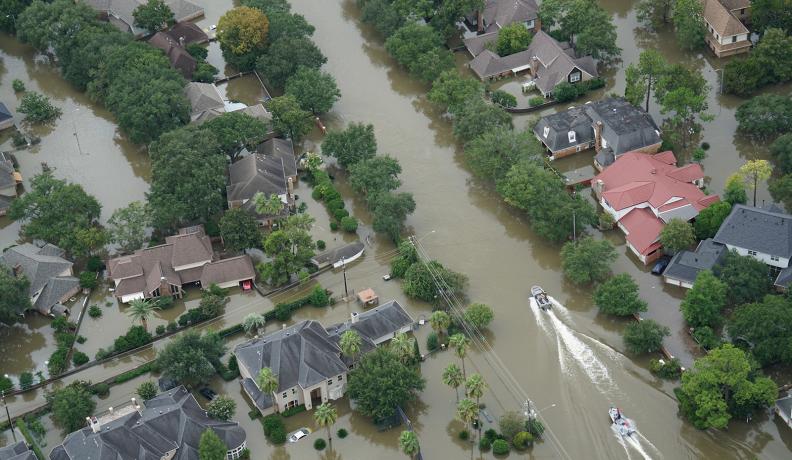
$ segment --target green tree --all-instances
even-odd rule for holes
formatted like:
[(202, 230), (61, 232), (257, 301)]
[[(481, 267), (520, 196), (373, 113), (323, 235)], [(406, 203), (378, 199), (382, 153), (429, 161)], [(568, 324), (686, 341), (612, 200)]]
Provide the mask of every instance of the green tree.
[(389, 344), (389, 348), (399, 359), (404, 364), (409, 363), (413, 356), (414, 344), (415, 340), (404, 333), (399, 332), (394, 335)]
[(57, 50), (58, 60), (63, 77), (82, 91), (86, 90), (89, 83), (93, 78), (91, 74), (97, 70), (107, 54), (112, 50), (118, 50), (131, 41), (131, 34), (124, 33), (108, 23), (93, 23), (79, 28), (77, 33), (69, 42), (69, 46), (64, 46)]
[(435, 302), (440, 296), (438, 283), (443, 289), (447, 296), (462, 296), (467, 282), (466, 276), (446, 268), (440, 263), (436, 261), (431, 261), (427, 263), (415, 263), (406, 271), (402, 287), (407, 296), (427, 302)]
[(228, 301), (228, 291), (219, 287), (215, 284), (211, 284), (202, 291), (201, 296), (201, 300), (198, 307), (202, 317), (207, 319), (216, 317), (222, 314), (225, 305)]
[(201, 435), (199, 443), (199, 460), (225, 460), (226, 458), (228, 448), (216, 433), (211, 428), (207, 428)]
[(158, 393), (158, 389), (157, 385), (154, 381), (148, 380), (143, 382), (138, 386), (136, 392), (144, 402), (155, 397)]
[(38, 124), (50, 122), (57, 119), (62, 115), (62, 111), (51, 103), (48, 97), (34, 91), (28, 91), (22, 97), (20, 105), (16, 111), (25, 114), (24, 121)]
[(170, 24), (175, 22), (175, 18), (173, 13), (166, 3), (162, 0), (148, 0), (147, 4), (140, 4), (133, 12), (134, 22), (135, 26), (154, 32), (164, 29)]
[(652, 29), (656, 30), (671, 23), (672, 15), (676, 0), (639, 0), (635, 8), (638, 21)]
[(495, 90), (490, 93), (490, 99), (492, 103), (503, 108), (513, 108), (517, 106), (517, 101), (516, 97), (509, 93), (503, 90)]
[[(792, 209), (792, 174), (787, 174), (781, 177), (771, 179), (769, 183), (769, 191), (773, 199), (784, 204), (786, 209)], [(741, 180), (739, 183), (742, 184)]]
[(775, 28), (767, 29), (748, 59), (756, 60), (761, 66), (762, 70), (762, 74), (761, 84), (764, 85), (785, 82), (792, 80), (792, 56), (789, 55), (792, 51), (792, 37), (788, 35), (790, 31), (786, 31)]
[(153, 315), (155, 311), (160, 309), (153, 303), (145, 299), (135, 299), (130, 302), (127, 314), (133, 321), (140, 321), (144, 329), (147, 330), (147, 320)]
[(443, 47), (444, 43), (443, 37), (432, 27), (415, 23), (409, 23), (399, 29), (385, 41), (385, 48), (392, 57), (409, 71), (411, 75), (425, 82), (434, 81), (443, 71), (453, 68), (454, 60), (450, 51)]
[[(699, 121), (712, 121), (712, 116), (706, 113), (708, 106), (707, 97), (710, 87), (699, 71), (693, 70), (681, 64), (674, 64), (667, 67), (655, 84), (655, 99), (660, 105), (660, 113), (671, 116), (663, 121), (672, 141), (686, 148), (693, 133), (700, 129)], [(691, 0), (697, 3), (699, 0)]]
[(81, 381), (76, 381), (62, 388), (55, 390), (47, 395), (47, 401), (51, 405), (53, 421), (68, 432), (72, 432), (84, 427), (86, 417), (93, 415), (96, 405), (89, 390), (89, 384)]
[(202, 124), (200, 128), (210, 131), (214, 136), (217, 141), (222, 152), (230, 157), (232, 161), (236, 159), (239, 152), (244, 148), (251, 149), (263, 141), (266, 137), (268, 133), (268, 127), (265, 122), (240, 111), (225, 113)]
[[(476, 407), (480, 407), (480, 399), (488, 388), (488, 385), (480, 374), (472, 374), (465, 382), (466, 396), (469, 398), (474, 398), (476, 403)], [(479, 422), (478, 427), (478, 439), (481, 440), (481, 425)]]
[(732, 205), (728, 202), (724, 201), (713, 204), (706, 208), (699, 213), (694, 224), (695, 237), (700, 240), (714, 237), (724, 220), (731, 213)]
[(334, 103), (340, 98), (341, 94), (336, 84), (335, 78), (331, 74), (312, 68), (308, 68), (302, 67), (297, 69), (296, 73), (287, 80), (285, 90), (286, 94), (294, 96), (302, 109), (309, 111), (316, 115), (322, 114), (330, 111)]
[(403, 278), (405, 275), (407, 270), (414, 264), (419, 261), (417, 250), (410, 241), (404, 240), (398, 244), (398, 254), (391, 262), (391, 276), (398, 278)]
[(507, 442), (511, 442), (519, 432), (524, 431), (527, 421), (526, 417), (523, 413), (516, 411), (506, 411), (498, 420), (498, 426), (500, 429), (501, 433)]
[(475, 328), (479, 329), (487, 327), (494, 318), (494, 313), (491, 307), (481, 303), (473, 303), (463, 313), (464, 320)]
[(331, 429), (337, 419), (337, 412), (333, 405), (329, 403), (323, 403), (314, 409), (314, 419), (319, 427), (325, 427), (327, 430), (328, 440), (330, 449), (332, 449), (332, 442)]
[(706, 33), (706, 27), (703, 17), (703, 3), (697, 0), (676, 0), (674, 7), (674, 12), (673, 19), (677, 40), (680, 46), (686, 49), (691, 50), (697, 49), (703, 46)]
[(279, 90), (283, 89), (288, 79), (301, 67), (319, 69), (327, 60), (326, 58), (311, 40), (307, 37), (298, 37), (284, 36), (272, 42), (266, 53), (256, 61), (256, 69), (274, 89)]
[(281, 134), (286, 136), (295, 142), (299, 142), (301, 138), (310, 132), (313, 126), (313, 118), (310, 112), (303, 110), (296, 98), (292, 95), (284, 95), (270, 100), (267, 107), (272, 114), (272, 120), (275, 130)]
[(470, 345), (469, 339), (460, 333), (456, 333), (450, 337), (449, 341), (450, 345), (454, 350), (456, 356), (459, 357), (462, 364), (462, 377), (466, 380), (465, 358), (467, 355), (467, 351)]
[(399, 446), (403, 453), (412, 459), (420, 452), (420, 446), (418, 438), (414, 431), (410, 430), (405, 430), (400, 433), (399, 439)]
[(458, 389), (465, 381), (463, 374), (459, 367), (455, 363), (450, 363), (444, 370), (442, 376), (443, 383), (454, 389), (456, 393), (456, 399), (459, 403), (459, 394)]
[(3, 15), (0, 15), (0, 30), (12, 35), (16, 32), (16, 25), (19, 15), (31, 4), (31, 0), (4, 0), (0, 2), (0, 8), (3, 12)]
[[(464, 423), (472, 429), (473, 426), (478, 417), (479, 411), (478, 405), (475, 402), (468, 398), (464, 398), (458, 402), (457, 407), (456, 418)], [(471, 446), (471, 457), (472, 459), (474, 447)]]
[(217, 38), (224, 56), (227, 61), (241, 70), (249, 70), (253, 63), (256, 56), (262, 53), (265, 48), (269, 26), (269, 21), (265, 14), (259, 9), (242, 6), (227, 11), (219, 20), (217, 24)]
[(470, 100), (482, 99), (484, 94), (484, 86), (476, 79), (463, 77), (459, 72), (454, 69), (450, 69), (443, 72), (433, 81), (431, 89), (428, 94), (428, 99), (433, 103), (441, 106), (450, 113), (456, 113)]
[(403, 365), (395, 354), (386, 347), (380, 347), (364, 356), (356, 367), (350, 372), (348, 380), (348, 395), (356, 401), (358, 409), (361, 413), (378, 421), (389, 417), (394, 414), (396, 406), (401, 406), (416, 399), (418, 391), (424, 390), (425, 382), (421, 376), (417, 367)]
[(751, 26), (752, 30), (758, 33), (763, 33), (765, 29), (774, 27), (786, 30), (788, 33), (792, 33), (792, 4), (792, 0), (751, 0)]
[(258, 268), (261, 278), (273, 286), (281, 285), (288, 282), (292, 274), (297, 274), (303, 269), (314, 254), (313, 250), (314, 246), (311, 236), (308, 232), (314, 219), (309, 218), (303, 225), (299, 219), (299, 214), (286, 219), (281, 228), (267, 235), (263, 242), (263, 248), (266, 255), (270, 257), (270, 261), (260, 264)]
[(726, 63), (721, 76), (723, 92), (744, 97), (748, 96), (754, 92), (761, 86), (765, 71), (758, 59), (751, 59), (750, 57), (742, 59), (733, 59)]
[[(279, 388), (279, 381), (277, 376), (273, 373), (271, 368), (265, 367), (260, 370), (258, 377), (257, 375), (256, 383), (260, 390), (265, 393), (272, 396), (274, 402), (276, 399), (275, 391), (276, 393)], [(277, 405), (276, 410), (277, 412)]]
[(220, 365), (220, 359), (226, 351), (224, 343), (220, 336), (212, 332), (201, 335), (198, 331), (191, 330), (186, 332), (169, 342), (158, 354), (157, 362), (164, 375), (187, 385), (192, 386), (207, 382), (215, 372), (215, 366)]
[(259, 246), (261, 242), (261, 235), (258, 224), (255, 218), (246, 211), (240, 208), (233, 208), (225, 212), (219, 223), (220, 233), (224, 246), (233, 251), (242, 251), (249, 248), (255, 248)]
[(402, 184), (398, 177), (402, 171), (401, 166), (396, 158), (386, 155), (379, 155), (369, 158), (360, 160), (349, 166), (349, 184), (355, 193), (361, 194), (369, 198), (370, 204), (376, 204), (378, 196), (396, 189)]
[(430, 22), (433, 28), (442, 33), (444, 37), (449, 38), (459, 31), (457, 24), (467, 15), (471, 12), (483, 10), (485, 4), (484, 0), (445, 0), (437, 4), (436, 10), (432, 16)]
[(30, 281), (24, 276), (14, 276), (13, 272), (4, 265), (0, 267), (0, 323), (10, 325), (15, 323), (20, 320), (24, 312), (32, 308), (29, 293)]
[(690, 248), (695, 242), (695, 236), (693, 226), (688, 222), (682, 219), (674, 218), (667, 222), (660, 233), (659, 240), (665, 250), (674, 253)]
[(341, 334), (339, 342), (339, 346), (344, 356), (349, 358), (353, 361), (356, 361), (361, 351), (362, 340), (359, 334), (354, 330), (350, 329)]
[(738, 169), (737, 173), (741, 176), (743, 180), (753, 192), (753, 206), (756, 206), (756, 196), (759, 182), (769, 179), (772, 174), (772, 165), (766, 160), (758, 159), (756, 160), (749, 160)]
[(681, 413), (699, 429), (715, 428), (724, 429), (733, 417), (745, 418), (755, 411), (770, 406), (775, 400), (778, 393), (775, 383), (770, 379), (761, 375), (753, 367), (747, 353), (727, 343), (719, 348), (712, 350), (705, 356), (696, 360), (692, 369), (682, 375), (682, 386), (675, 390)]
[(631, 352), (635, 354), (651, 353), (661, 350), (663, 339), (670, 335), (670, 329), (650, 319), (646, 319), (629, 324), (625, 329), (623, 338), (626, 348)]
[(540, 6), (539, 15), (545, 28), (550, 28), (556, 24), (560, 27), (557, 34), (574, 44), (580, 55), (590, 54), (596, 59), (604, 61), (611, 61), (617, 58), (621, 50), (616, 44), (616, 30), (609, 14), (594, 0), (545, 0)]
[(723, 197), (724, 201), (730, 203), (731, 205), (740, 204), (745, 204), (747, 201), (747, 194), (743, 180), (739, 175), (735, 173), (728, 178), (725, 185)]
[(322, 152), (326, 155), (335, 157), (340, 165), (344, 167), (349, 167), (363, 160), (370, 159), (376, 155), (377, 147), (373, 124), (350, 123), (347, 128), (341, 131), (334, 130), (329, 132), (322, 143)]
[(314, 34), (315, 28), (301, 15), (278, 11), (270, 12), (265, 12), (269, 20), (269, 29), (267, 38), (270, 43), (274, 42), (281, 38), (304, 38), (309, 37)]
[(97, 226), (101, 207), (95, 198), (84, 191), (81, 185), (69, 183), (55, 178), (49, 169), (33, 177), (27, 192), (12, 202), (8, 214), (11, 219), (22, 221), (21, 234), (27, 238), (43, 240), (56, 245), (69, 252), (79, 251), (82, 247), (75, 237), (81, 231)]
[(434, 310), (430, 316), (429, 321), (432, 328), (441, 338), (445, 332), (451, 324), (451, 317), (445, 311), (441, 310)]
[(110, 236), (112, 242), (119, 245), (122, 251), (128, 253), (143, 247), (146, 239), (146, 230), (150, 224), (150, 219), (148, 211), (145, 204), (138, 201), (134, 201), (125, 207), (116, 209), (113, 213), (108, 221), (108, 229)]
[(695, 281), (691, 289), (686, 293), (685, 298), (681, 303), (680, 309), (687, 323), (695, 328), (707, 326), (712, 327), (717, 327), (721, 321), (721, 311), (725, 306), (726, 300), (727, 286), (709, 271), (703, 271), (698, 273)]
[(625, 77), (626, 83), (624, 97), (629, 103), (636, 107), (641, 107), (648, 87), (645, 77), (641, 73), (637, 65), (630, 63), (625, 70)]
[(619, 316), (627, 316), (646, 311), (647, 309), (647, 303), (641, 299), (638, 294), (638, 286), (629, 274), (623, 273), (609, 278), (596, 288), (593, 297), (594, 302), (598, 307), (601, 312)]
[(382, 233), (387, 235), (395, 242), (400, 240), (401, 232), (404, 226), (404, 222), (408, 216), (414, 212), (416, 204), (411, 193), (402, 192), (397, 194), (387, 193), (383, 193), (376, 195), (376, 200), (369, 199), (369, 205), (371, 208), (373, 216), (372, 227), (378, 233)]
[(770, 153), (773, 158), (776, 168), (784, 174), (792, 173), (792, 133), (785, 134), (777, 138), (770, 147)]
[(521, 23), (515, 22), (501, 28), (499, 32), (496, 47), (496, 51), (499, 56), (506, 56), (526, 50), (529, 46), (532, 40), (532, 36), (529, 30)]
[(738, 305), (750, 302), (758, 302), (768, 293), (771, 287), (771, 281), (768, 268), (763, 262), (748, 256), (741, 256), (735, 251), (729, 251), (722, 263), (714, 268), (715, 275), (727, 286), (728, 300), (731, 305)]
[(361, 21), (372, 25), (384, 38), (388, 38), (400, 28), (404, 24), (405, 20), (403, 16), (395, 9), (389, 0), (366, 0), (357, 3), (362, 4), (361, 11)]
[[(67, 0), (58, 0), (51, 2), (45, 2), (41, 1), (29, 2), (16, 19), (16, 29), (19, 40), (32, 46), (40, 51), (44, 51), (51, 47), (55, 49), (57, 56), (81, 29), (92, 22), (95, 22), (96, 12), (85, 4), (81, 3), (76, 4)], [(5, 17), (9, 15), (4, 10), (1, 16)]]
[(250, 334), (262, 328), (266, 325), (266, 320), (263, 315), (255, 313), (249, 313), (243, 320), (243, 328), (246, 334)]
[(735, 116), (738, 122), (738, 130), (747, 136), (762, 139), (769, 138), (783, 133), (792, 131), (792, 97), (773, 94), (763, 94), (752, 98), (738, 107)]
[(486, 133), (499, 128), (512, 129), (512, 117), (500, 107), (486, 102), (481, 99), (471, 99), (462, 106), (455, 115), (453, 122), (453, 132), (455, 137), (461, 142), (466, 143)]
[(493, 181), (497, 181), (504, 177), (512, 166), (522, 160), (528, 160), (538, 162), (541, 158), (543, 147), (530, 131), (517, 132), (505, 126), (500, 126), (486, 132), (467, 143), (463, 151), (467, 165), (476, 176)]
[(666, 71), (668, 64), (662, 55), (659, 51), (650, 49), (642, 52), (639, 57), (638, 71), (640, 75), (645, 83), (645, 109), (648, 113), (649, 107), (649, 102), (653, 86), (657, 83), (659, 79)]
[(606, 240), (597, 241), (588, 236), (577, 241), (565, 243), (561, 250), (562, 266), (565, 276), (576, 284), (588, 284), (605, 281), (611, 275), (610, 265), (616, 258), (616, 254), (612, 244)]
[(732, 338), (747, 341), (752, 345), (751, 353), (763, 367), (779, 363), (787, 364), (792, 363), (792, 309), (788, 298), (777, 296), (767, 295), (762, 301), (743, 305), (736, 308), (727, 323), (728, 332)]
[(221, 395), (210, 401), (207, 407), (207, 415), (214, 419), (224, 421), (229, 421), (234, 415), (236, 408), (236, 402), (229, 396), (225, 395)]
[(272, 194), (268, 197), (262, 192), (256, 192), (252, 199), (257, 214), (265, 216), (279, 216), (283, 210), (285, 205), (279, 195)]

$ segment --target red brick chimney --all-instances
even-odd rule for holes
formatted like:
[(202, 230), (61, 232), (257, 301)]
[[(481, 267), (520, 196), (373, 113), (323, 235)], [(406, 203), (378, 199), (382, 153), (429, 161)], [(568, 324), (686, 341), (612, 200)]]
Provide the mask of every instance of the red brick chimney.
[(603, 125), (601, 121), (597, 121), (594, 125), (594, 133), (595, 149), (598, 153), (601, 149), (601, 145), (602, 127)]
[(481, 9), (477, 10), (477, 32), (480, 34), (484, 32), (483, 15)]

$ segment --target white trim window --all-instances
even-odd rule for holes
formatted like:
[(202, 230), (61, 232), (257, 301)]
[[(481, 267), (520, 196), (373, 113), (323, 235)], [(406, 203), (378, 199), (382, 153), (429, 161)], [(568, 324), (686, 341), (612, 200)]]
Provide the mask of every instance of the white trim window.
[(570, 74), (570, 82), (572, 83), (579, 82), (581, 79), (581, 73), (578, 71), (577, 71)]
[(571, 130), (569, 131), (568, 132), (568, 139), (571, 144), (576, 142), (576, 135), (575, 131)]
[(548, 137), (550, 129), (548, 126), (545, 126), (543, 129), (543, 137), (546, 139)]

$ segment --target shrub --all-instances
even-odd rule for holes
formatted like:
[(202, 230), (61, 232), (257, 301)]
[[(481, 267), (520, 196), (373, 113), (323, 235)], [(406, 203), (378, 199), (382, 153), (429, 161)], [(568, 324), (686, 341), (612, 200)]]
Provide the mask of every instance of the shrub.
[(534, 96), (529, 99), (529, 105), (532, 106), (536, 106), (544, 104), (547, 100), (543, 97), (539, 96)]
[(674, 358), (669, 361), (655, 359), (651, 359), (649, 368), (651, 372), (661, 378), (671, 380), (679, 379), (682, 371), (680, 361), (676, 358)]
[(87, 340), (87, 338), (81, 335), (78, 335), (75, 340), (77, 343), (82, 344), (86, 342)]
[(479, 442), (479, 447), (480, 451), (484, 452), (488, 452), (492, 446), (492, 442), (493, 442), (490, 438), (484, 437), (482, 437)]
[(343, 217), (340, 221), (341, 227), (345, 232), (352, 233), (356, 231), (358, 227), (358, 220), (354, 217), (349, 216)]
[(136, 390), (137, 393), (143, 401), (146, 401), (153, 398), (157, 395), (158, 391), (157, 384), (150, 380), (141, 383)]
[(93, 385), (89, 390), (94, 394), (99, 397), (104, 397), (108, 396), (110, 392), (110, 388), (108, 384), (104, 383), (100, 383)]
[(165, 333), (166, 331), (166, 326), (164, 325), (158, 325), (155, 330), (156, 335), (161, 335)]
[(313, 445), (316, 450), (319, 451), (324, 450), (326, 446), (326, 442), (323, 438), (319, 438), (315, 440)]
[(439, 346), (439, 341), (438, 336), (436, 332), (432, 331), (427, 337), (426, 343), (427, 347), (427, 350), (431, 352), (436, 350)]
[(143, 374), (157, 370), (156, 361), (154, 361), (145, 364), (135, 369), (128, 371), (117, 376), (114, 381), (114, 384), (120, 384), (133, 379)]
[(79, 278), (80, 286), (85, 289), (94, 289), (98, 285), (98, 281), (95, 272), (85, 271), (80, 273)]
[(75, 351), (73, 354), (72, 358), (72, 362), (73, 362), (75, 366), (80, 366), (89, 362), (90, 360), (88, 356), (84, 353), (80, 351)]
[(88, 311), (88, 315), (92, 318), (96, 318), (101, 317), (103, 313), (101, 308), (96, 305), (91, 305)]
[(322, 199), (323, 194), (322, 191), (322, 187), (315, 187), (313, 190), (311, 195), (313, 199), (318, 201), (318, 200)]
[(178, 327), (177, 323), (171, 321), (167, 324), (166, 329), (170, 332), (171, 332), (175, 331)]
[(522, 450), (526, 449), (532, 446), (534, 441), (533, 435), (525, 431), (520, 432), (514, 437), (513, 442), (515, 449)]
[(155, 306), (161, 310), (166, 310), (172, 307), (175, 303), (174, 297), (169, 296), (161, 296), (154, 301)]
[(285, 443), (287, 438), (287, 434), (283, 420), (279, 415), (275, 414), (263, 418), (261, 423), (264, 429), (265, 435), (270, 442), (276, 445), (279, 445)]
[(545, 429), (542, 422), (536, 418), (531, 418), (525, 423), (526, 431), (532, 435), (536, 439), (541, 438)]
[(92, 256), (87, 259), (86, 268), (87, 270), (93, 272), (98, 272), (104, 268), (104, 264), (99, 256)]
[(703, 151), (708, 151), (710, 148), (710, 144), (707, 142), (702, 142), (701, 145), (701, 149), (705, 150)]
[(600, 230), (608, 230), (612, 229), (615, 223), (613, 216), (609, 213), (605, 212), (601, 212), (599, 216), (599, 226)]
[(309, 301), (313, 306), (318, 307), (326, 307), (329, 303), (329, 297), (326, 290), (320, 286), (317, 286), (312, 292), (309, 297), (311, 297)]
[(517, 103), (516, 97), (502, 90), (496, 90), (491, 93), (491, 100), (493, 103), (505, 108), (509, 108), (516, 107)]
[(461, 430), (458, 435), (459, 439), (464, 441), (468, 440), (470, 435), (468, 431), (465, 429)]
[(344, 204), (343, 200), (339, 197), (339, 198), (331, 200), (326, 203), (328, 209), (333, 213), (337, 210), (344, 209)]
[(325, 241), (321, 240), (318, 240), (317, 239), (316, 244), (317, 249), (321, 251), (325, 249), (326, 248), (326, 244)]
[(339, 227), (339, 225), (335, 222), (330, 222), (330, 230), (333, 231), (337, 231)]
[(499, 438), (496, 430), (491, 428), (484, 431), (484, 438), (485, 438), (489, 439), (491, 444), (495, 439)]
[(335, 218), (335, 219), (340, 221), (344, 218), (348, 216), (349, 216), (349, 212), (346, 209), (343, 208), (334, 210), (333, 214)]
[(26, 88), (24, 84), (21, 80), (17, 79), (12, 80), (12, 85), (14, 92), (18, 93), (19, 92), (23, 92), (27, 89)]
[(299, 413), (305, 412), (306, 410), (305, 406), (303, 405), (298, 405), (287, 409), (280, 413), (281, 416), (285, 418), (290, 417)]
[(338, 438), (343, 439), (347, 437), (348, 436), (348, 432), (346, 429), (342, 428), (338, 430), (337, 433)]
[(19, 381), (20, 387), (22, 390), (26, 390), (30, 388), (33, 384), (33, 374), (29, 372), (24, 372), (20, 374)]
[(708, 350), (716, 348), (721, 345), (721, 339), (716, 334), (712, 328), (708, 326), (703, 326), (695, 329), (693, 333), (693, 336), (702, 347)]
[(493, 454), (498, 455), (504, 455), (508, 454), (510, 450), (509, 445), (505, 440), (501, 439), (496, 439), (492, 444), (492, 450)]
[(12, 135), (12, 145), (15, 147), (19, 147), (23, 146), (27, 144), (27, 140), (26, 138), (22, 133), (18, 132), (14, 132)]

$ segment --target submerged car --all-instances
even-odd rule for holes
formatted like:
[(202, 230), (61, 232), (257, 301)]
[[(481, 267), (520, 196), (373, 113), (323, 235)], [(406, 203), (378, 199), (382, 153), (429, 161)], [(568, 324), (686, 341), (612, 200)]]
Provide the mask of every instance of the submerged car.
[(657, 261), (651, 271), (652, 274), (657, 276), (661, 275), (665, 270), (669, 264), (671, 259), (667, 256), (663, 256)]
[(215, 391), (208, 387), (204, 387), (198, 390), (198, 392), (208, 400), (211, 401), (218, 395)]
[(310, 429), (303, 427), (294, 432), (287, 438), (290, 443), (294, 443), (309, 435), (311, 433)]

